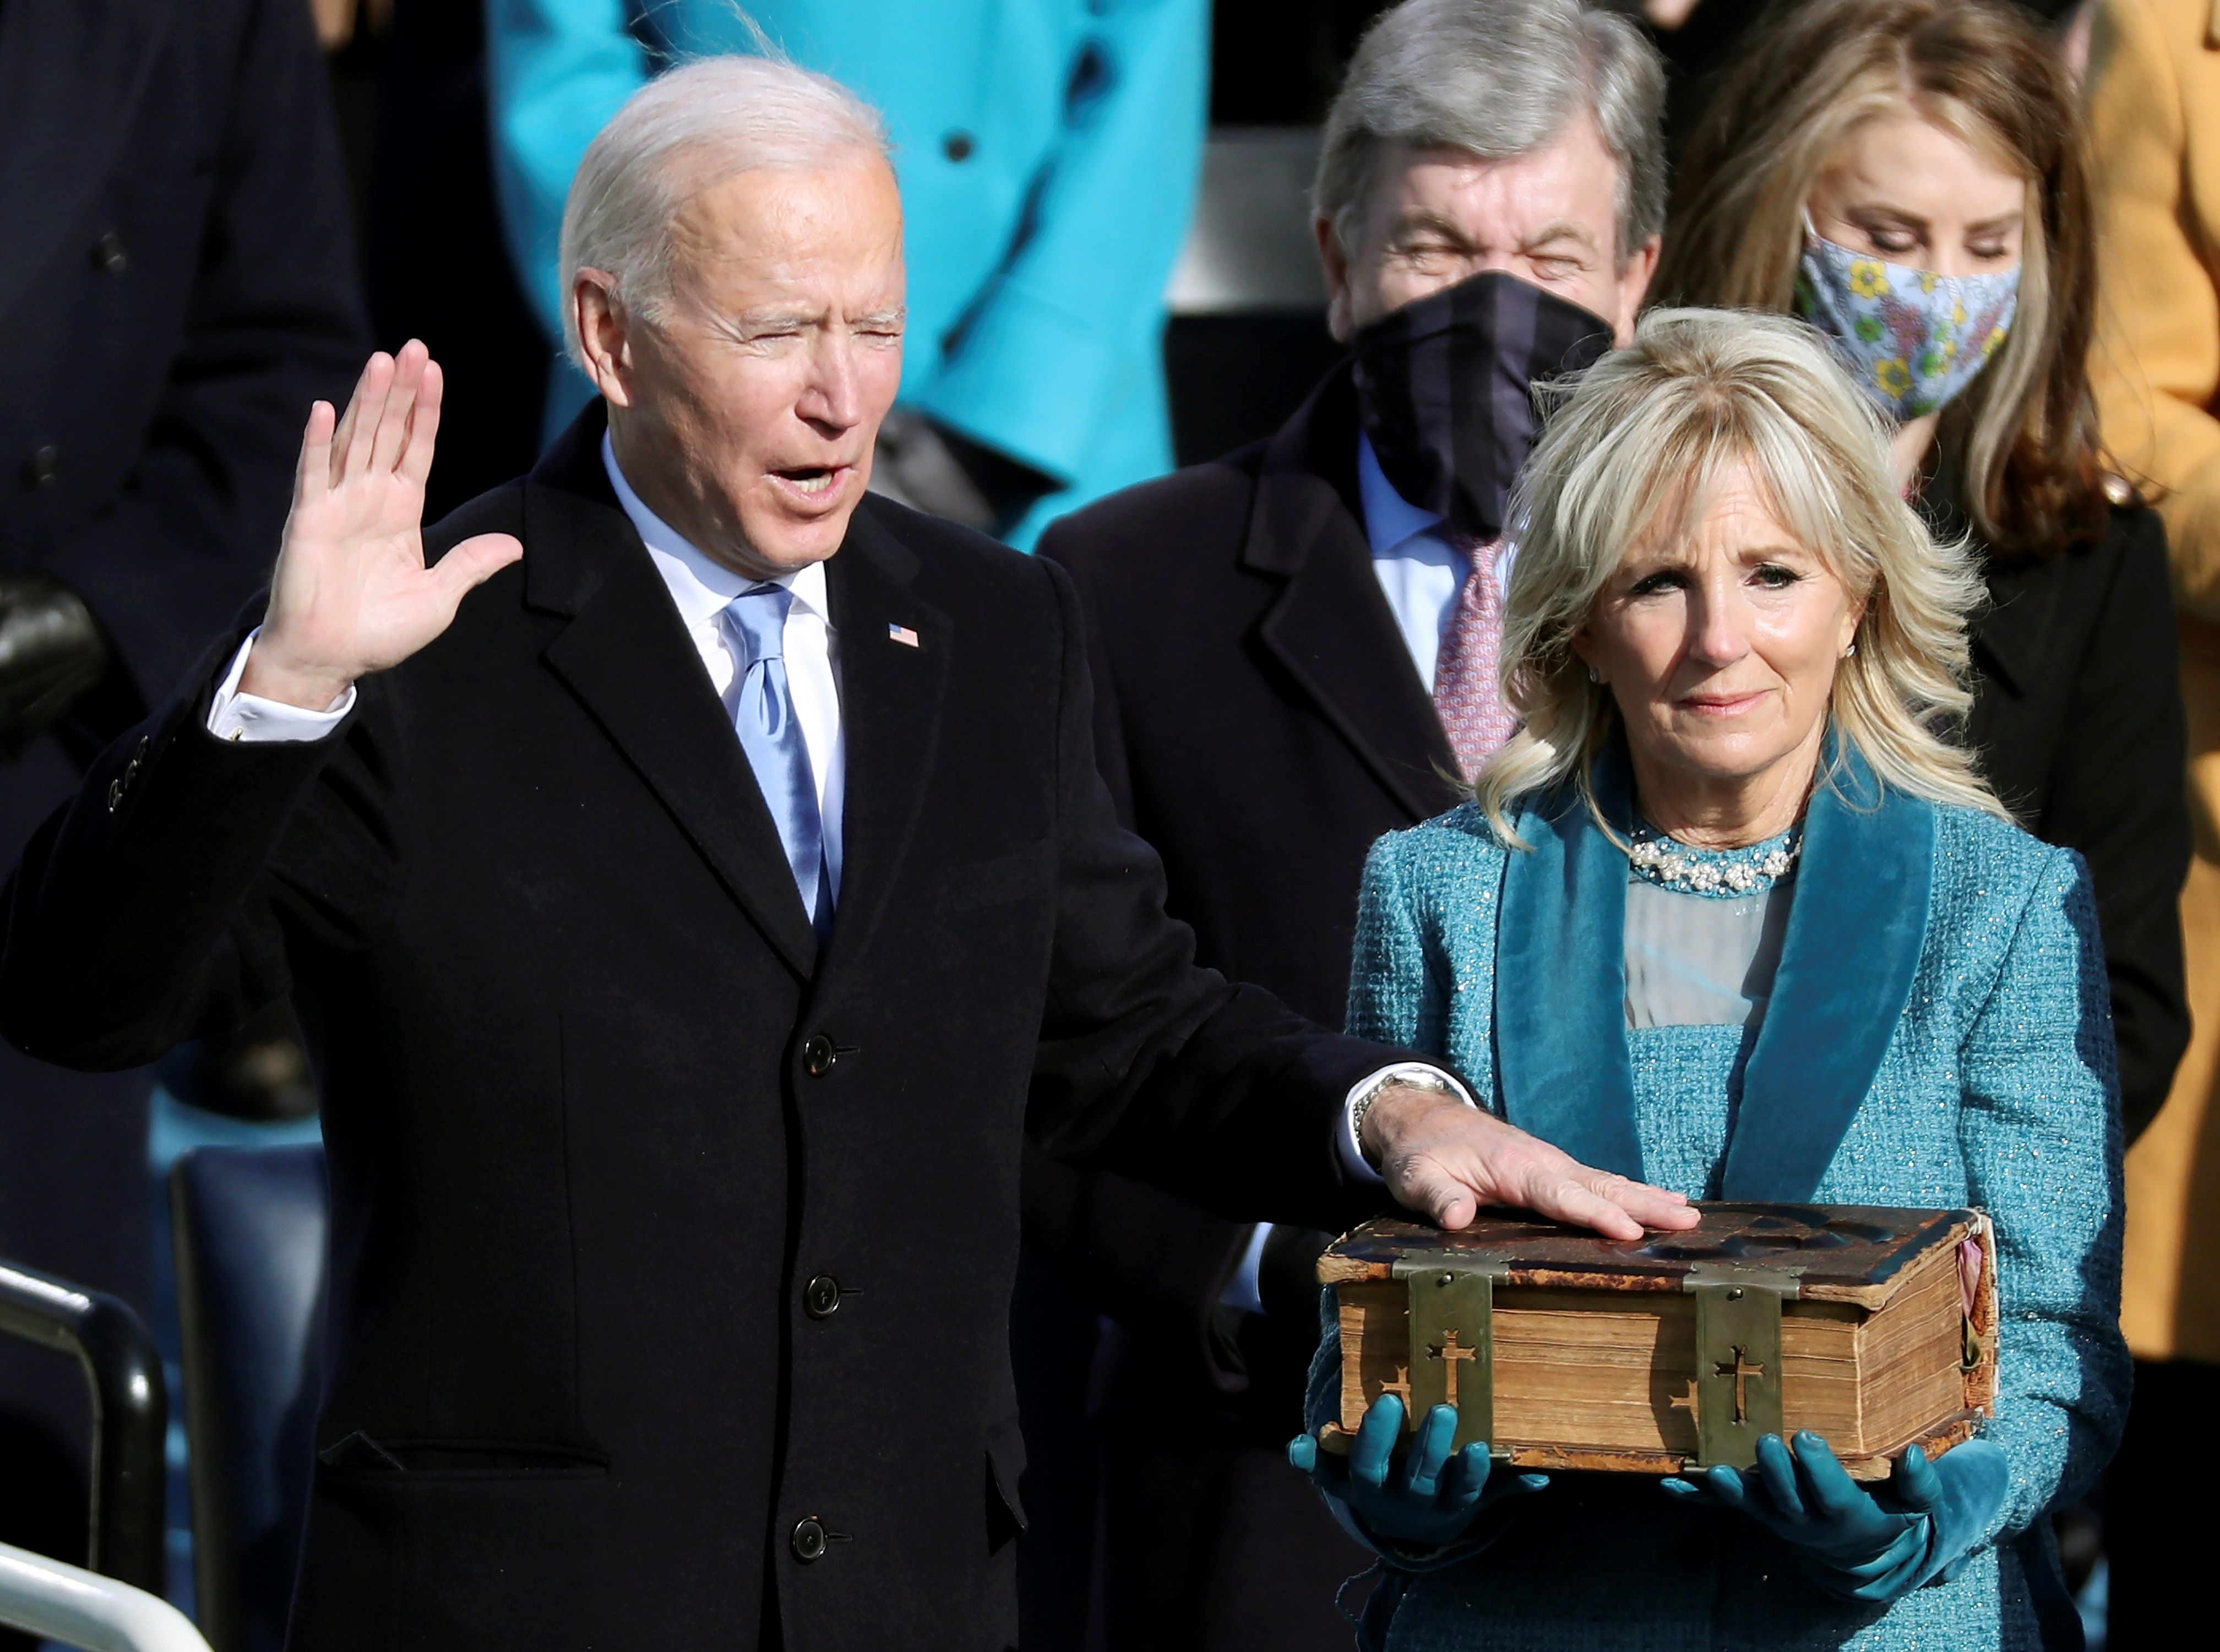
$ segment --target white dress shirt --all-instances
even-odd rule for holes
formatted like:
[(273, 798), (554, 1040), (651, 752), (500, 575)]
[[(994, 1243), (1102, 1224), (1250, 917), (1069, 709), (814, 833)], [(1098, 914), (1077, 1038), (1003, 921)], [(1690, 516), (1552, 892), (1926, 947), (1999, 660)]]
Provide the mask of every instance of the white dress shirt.
[[(1456, 599), (1469, 570), (1469, 558), (1440, 533), (1441, 516), (1411, 504), (1398, 493), (1381, 467), (1369, 438), (1360, 433), (1358, 456), (1360, 502), (1376, 575), (1424, 685), (1432, 692), (1440, 647), (1454, 613)], [(1506, 586), (1515, 551), (1506, 542), (1498, 550), (1494, 569), (1500, 586)]]

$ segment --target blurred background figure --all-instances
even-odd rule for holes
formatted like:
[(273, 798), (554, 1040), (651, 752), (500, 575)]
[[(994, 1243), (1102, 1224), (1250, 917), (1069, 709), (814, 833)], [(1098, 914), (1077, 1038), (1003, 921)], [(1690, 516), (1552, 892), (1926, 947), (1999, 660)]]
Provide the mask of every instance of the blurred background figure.
[(2105, 467), (2085, 363), (2098, 306), (2093, 229), (2075, 91), (2047, 30), (2005, 0), (1802, 0), (1749, 34), (1695, 130), (1677, 180), (1658, 293), (1675, 302), (1793, 311), (1822, 328), (1872, 399), (1896, 422), (1899, 473), (1941, 539), (1971, 534), (1980, 549), (1991, 601), (1971, 627), (1978, 683), (1967, 734), (1994, 789), (2029, 830), (2086, 856), (2099, 902), (2118, 1044), (2123, 1123), (2132, 1139), (2164, 1102), (2189, 1033), (2177, 902), (2190, 855), (2181, 760), (2185, 737), (2163, 527)]
[[(1800, 4), (1804, 0), (1623, 0), (1629, 10), (1638, 10), (1652, 31), (1672, 71), (1668, 122), (1668, 145), (1676, 159), (1682, 152), (1699, 112), (1716, 89), (1718, 72), (1734, 58), (1744, 35), (1772, 7)], [(2063, 45), (2078, 74), (2080, 53), (2086, 49), (2087, 0), (2017, 0), (2026, 10), (2068, 31)], [(2076, 17), (2084, 19), (2077, 31)]]
[(2102, 265), (2108, 294), (2093, 368), (2107, 441), (2155, 496), (2170, 537), (2184, 695), (2189, 712), (2189, 793), (2197, 850), (2181, 903), (2194, 1033), (2167, 1106), (2129, 1157), (2123, 1326), (2138, 1360), (2134, 1405), (2107, 1489), (2105, 1533), (2111, 1574), (2111, 1647), (2122, 1652), (2176, 1643), (2204, 1606), (2209, 1557), (2220, 1543), (2220, 1518), (2208, 1500), (2185, 1493), (2177, 1476), (2182, 1440), (2201, 1437), (2220, 1399), (2220, 13), (2209, 0), (2104, 0), (2095, 18), (2088, 88)]
[[(343, 392), (367, 343), (326, 75), (303, 0), (90, 0), (64, 5), (15, 0), (0, 7), (0, 854), (10, 862), (42, 818), (76, 789), (84, 763), (171, 689), (265, 577), (290, 499), (293, 458), (307, 404)], [(147, 1305), (151, 1251), (146, 1188), (148, 1075), (68, 1075), (0, 1050), (0, 1256)], [(86, 1534), (86, 1398), (73, 1361), (0, 1341), (0, 1538), (81, 1562)]]
[[(1202, 962), (1255, 980), (1330, 1025), (1344, 1013), (1360, 870), (1374, 840), (1454, 806), (1456, 781), (1510, 731), (1492, 683), (1504, 572), (1502, 506), (1534, 430), (1527, 387), (1592, 360), (1631, 330), (1656, 257), (1666, 186), (1658, 132), (1663, 78), (1653, 52), (1625, 18), (1572, 0), (1408, 0), (1366, 34), (1317, 144), (1313, 233), (1279, 256), (1314, 258), (1332, 355), (1354, 348), (1267, 440), (1103, 500), (1051, 526), (1040, 549), (1074, 575), (1089, 620), (1099, 757), (1122, 818), (1163, 857), (1172, 910), (1194, 928)], [(1284, 1461), (1318, 1328), (1314, 1262), (1325, 1235), (1232, 1224), (1112, 1175), (1082, 1175), (1037, 1156), (1027, 1164), (1027, 1238), (1120, 1325), (1086, 1380), (1026, 1381), (1035, 1521), (1024, 1564), (1067, 1576), (1099, 1555), (1104, 1614), (1095, 1643), (1121, 1649), (1344, 1649), (1350, 1639), (1334, 1587), (1370, 1565)], [(1099, 1531), (1050, 1456), (1090, 1391), (1103, 1445)], [(1209, 190), (1182, 276), (1239, 277), (1268, 247), (1213, 221)], [(1072, 1645), (1042, 1623), (1057, 1599), (1028, 1591), (1027, 1647)], [(1428, 391), (1453, 377), (1476, 387), (1451, 410)], [(1020, 1335), (1047, 1319), (1040, 1294), (1020, 1297)]]
[(364, 280), (377, 344), (392, 352), (413, 337), (427, 342), (446, 374), (442, 441), (427, 487), (427, 519), (435, 521), (465, 501), (527, 471), (539, 454), (550, 343), (529, 309), (504, 242), (493, 184), (485, 56), (485, 7), (475, 0), (318, 0), (335, 13), (334, 74), (365, 243)]
[[(496, 170), (509, 244), (552, 353), (558, 319), (556, 234), (564, 194), (588, 141), (625, 97), (673, 58), (719, 51), (776, 50), (840, 80), (886, 114), (906, 209), (910, 316), (901, 402), (882, 433), (875, 486), (921, 508), (1028, 545), (1046, 519), (1171, 464), (1162, 363), (1163, 292), (1188, 221), (1206, 123), (1207, 0), (1057, 0), (1010, 6), (983, 0), (761, 0), (744, 12), (723, 0), (488, 0)], [(558, 367), (551, 381), (546, 427), (558, 428), (587, 396), (582, 378)]]

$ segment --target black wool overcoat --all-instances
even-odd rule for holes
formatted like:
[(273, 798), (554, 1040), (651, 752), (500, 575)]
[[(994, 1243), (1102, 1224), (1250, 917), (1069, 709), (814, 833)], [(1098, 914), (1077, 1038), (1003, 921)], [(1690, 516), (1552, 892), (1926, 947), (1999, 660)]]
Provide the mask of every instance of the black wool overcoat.
[[(1163, 857), (1170, 909), (1195, 930), (1199, 957), (1331, 1025), (1344, 1016), (1361, 867), (1374, 841), (1453, 807), (1455, 759), (1375, 571), (1358, 492), (1356, 398), (1343, 366), (1269, 439), (1106, 498), (1051, 526), (1039, 554), (1069, 571), (1085, 612), (1094, 667), (1097, 751), (1120, 818)], [(1027, 1238), (1094, 1306), (1126, 1326), (1101, 1380), (1113, 1428), (1104, 1537), (1049, 1519), (1032, 1546), (1098, 1549), (1107, 1558), (1113, 1640), (1172, 1648), (1269, 1646), (1292, 1652), (1348, 1644), (1331, 1586), (1367, 1563), (1281, 1462), (1286, 1441), (1300, 1428), (1302, 1379), (1316, 1338), (1314, 1298), (1301, 1246), (1267, 1252), (1265, 1318), (1240, 1320), (1238, 1351), (1227, 1353), (1218, 1298), (1248, 1231), (1119, 1177), (1036, 1158), (1027, 1169)], [(1052, 1410), (1055, 1396), (1027, 1393), (1029, 1413)]]
[(1000, 1649), (1011, 1644), (1020, 1463), (1007, 1350), (1022, 1137), (1258, 1214), (1333, 1225), (1350, 1208), (1331, 1143), (1348, 1088), (1398, 1052), (1341, 1040), (1192, 963), (1191, 934), (1165, 915), (1157, 858), (1118, 825), (1094, 764), (1087, 663), (1069, 580), (963, 530), (868, 498), (828, 570), (846, 747), (844, 888), (821, 954), (752, 775), (672, 604), (601, 468), (596, 408), (527, 478), (470, 504), (429, 536), (432, 551), (494, 529), (520, 535), (526, 556), (468, 598), (451, 630), (396, 670), (365, 681), (343, 732), (316, 744), (227, 745), (204, 732), (222, 645), (187, 692), (102, 756), (73, 806), (40, 831), (7, 893), (0, 1031), (37, 1056), (88, 1067), (138, 1063), (290, 987), (321, 1054), (334, 1213), (329, 1377), (292, 1644), (316, 1650), (720, 1647)]
[[(2164, 527), (2154, 510), (2134, 503), (2108, 509), (2103, 535), (2071, 543), (2046, 556), (1986, 558), (1987, 603), (1971, 625), (1976, 697), (1966, 734), (1992, 786), (2023, 825), (2043, 840), (2079, 851), (2088, 863), (2099, 913), (2118, 1050), (2123, 1120), (2131, 1143), (2162, 1107), (2190, 1034), (2179, 903), (2192, 849), (2186, 793), (2187, 739)], [(1935, 511), (1939, 532), (1952, 538), (1967, 531), (1963, 517), (1944, 507)]]

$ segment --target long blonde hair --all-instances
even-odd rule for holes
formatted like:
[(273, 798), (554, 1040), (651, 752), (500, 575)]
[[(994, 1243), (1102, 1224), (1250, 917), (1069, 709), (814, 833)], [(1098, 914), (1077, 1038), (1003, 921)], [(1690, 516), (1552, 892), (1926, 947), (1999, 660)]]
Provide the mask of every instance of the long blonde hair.
[(1779, 8), (1748, 37), (1693, 132), (1680, 167), (1655, 295), (1662, 302), (1788, 310), (1804, 244), (1805, 205), (1830, 159), (1858, 124), (1880, 113), (1913, 109), (2027, 182), (2017, 310), (2004, 347), (1942, 417), (1941, 443), (1956, 458), (1963, 514), (1997, 550), (2042, 555), (2104, 531), (2103, 464), (2086, 363), (2094, 324), (2097, 283), (2092, 209), (2078, 100), (2055, 43), (2017, 6), (2003, 0), (1808, 0)]
[(1787, 318), (1750, 312), (1677, 309), (1648, 312), (1631, 344), (1588, 369), (1554, 414), (1525, 470), (1512, 512), (1516, 553), (1506, 602), (1500, 659), (1505, 694), (1525, 726), (1477, 775), (1474, 795), (1498, 834), (1516, 845), (1511, 818), (1521, 799), (1572, 781), (1594, 811), (1589, 768), (1620, 723), (1610, 689), (1593, 683), (1572, 645), (1630, 549), (1687, 531), (1725, 472), (1743, 466), (1784, 527), (1830, 568), (1863, 610), (1852, 656), (1839, 664), (1828, 706), (1833, 727), (1886, 786), (1942, 803), (2006, 813), (1947, 729), (1970, 709), (1966, 617), (1984, 591), (1967, 544), (1937, 544), (1893, 483), (1886, 425), (1810, 327)]

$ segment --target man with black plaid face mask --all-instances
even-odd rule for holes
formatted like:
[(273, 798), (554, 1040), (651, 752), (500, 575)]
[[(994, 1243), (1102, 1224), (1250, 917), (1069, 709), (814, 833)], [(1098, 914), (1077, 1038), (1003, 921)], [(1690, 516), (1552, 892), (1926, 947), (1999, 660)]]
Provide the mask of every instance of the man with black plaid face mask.
[[(1087, 608), (1097, 693), (1098, 751), (1125, 819), (1163, 855), (1174, 911), (1195, 927), (1202, 957), (1334, 1025), (1343, 1013), (1359, 869), (1374, 839), (1451, 807), (1466, 776), (1513, 731), (1496, 678), (1508, 494), (1537, 430), (1531, 384), (1579, 369), (1629, 334), (1656, 263), (1664, 209), (1659, 59), (1629, 22), (1575, 0), (1406, 0), (1367, 34), (1329, 116), (1313, 202), (1334, 334), (1353, 353), (1266, 442), (1105, 500), (1050, 528), (1040, 551), (1074, 574)], [(1109, 1374), (1107, 1587), (1113, 1644), (1161, 1648), (1171, 1624), (1194, 1647), (1345, 1648), (1332, 1586), (1367, 1564), (1277, 1456), (1300, 1423), (1300, 1375), (1317, 1335), (1313, 1236), (1191, 1219), (1105, 1177), (1085, 1181), (1043, 1164), (1028, 1193), (1034, 1238), (1127, 1325)], [(1164, 1437), (1166, 1416), (1213, 1417), (1193, 1437)], [(1035, 1551), (1085, 1539), (1038, 1520)], [(1210, 1396), (1188, 1412), (1165, 1400), (1169, 1391)]]

